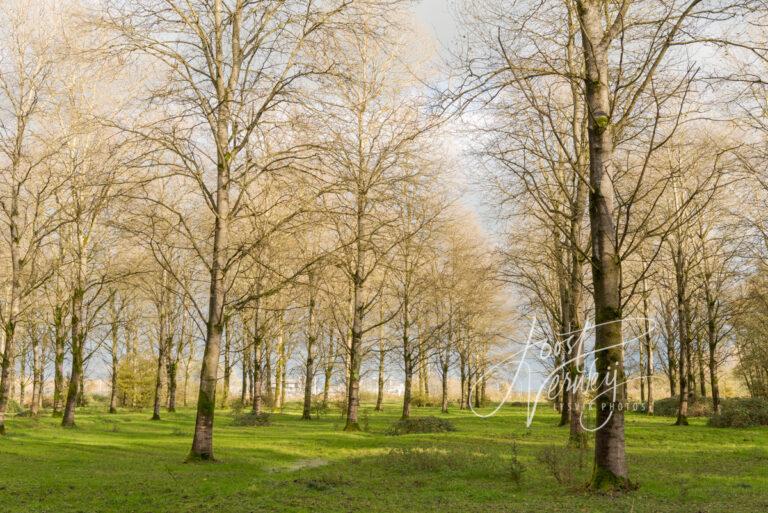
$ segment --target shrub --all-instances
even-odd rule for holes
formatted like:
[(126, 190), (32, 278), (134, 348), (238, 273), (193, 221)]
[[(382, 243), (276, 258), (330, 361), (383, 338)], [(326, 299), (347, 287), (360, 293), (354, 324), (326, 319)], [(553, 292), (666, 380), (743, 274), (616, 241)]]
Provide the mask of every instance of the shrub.
[(249, 412), (245, 413), (237, 413), (233, 414), (233, 426), (269, 426), (271, 423), (269, 414), (262, 412), (260, 413)]
[[(688, 417), (704, 417), (712, 415), (713, 411), (711, 399), (707, 398), (698, 397), (694, 400), (688, 400)], [(663, 416), (676, 417), (679, 403), (679, 397), (670, 397), (654, 401), (654, 415)]]
[(511, 451), (510, 474), (510, 478), (513, 483), (518, 484), (522, 481), (522, 477), (525, 470), (525, 467), (519, 459), (518, 454), (517, 444), (515, 440), (513, 440)]
[(576, 448), (556, 446), (547, 446), (537, 454), (537, 461), (543, 465), (559, 484), (564, 485), (572, 485), (580, 481), (579, 471), (584, 471), (587, 467), (588, 453), (585, 448)]
[(456, 431), (455, 427), (450, 421), (432, 416), (425, 417), (402, 419), (392, 424), (387, 433), (391, 435), (415, 434), (422, 433), (439, 433)]
[(722, 401), (721, 406), (721, 413), (718, 415), (713, 415), (709, 420), (709, 425), (716, 427), (740, 427), (763, 426), (768, 425), (768, 399), (764, 398), (731, 398)]
[(442, 405), (441, 397), (434, 397), (418, 393), (412, 394), (411, 402), (412, 406), (417, 407), (438, 407)]
[(229, 401), (229, 407), (233, 414), (241, 414), (244, 409), (246, 405), (242, 401), (240, 396)]
[(9, 399), (7, 404), (6, 407), (6, 412), (9, 414), (15, 414), (21, 412), (22, 410), (18, 402), (12, 399)]
[(105, 405), (109, 406), (110, 398), (108, 395), (94, 393), (87, 395), (87, 404)]

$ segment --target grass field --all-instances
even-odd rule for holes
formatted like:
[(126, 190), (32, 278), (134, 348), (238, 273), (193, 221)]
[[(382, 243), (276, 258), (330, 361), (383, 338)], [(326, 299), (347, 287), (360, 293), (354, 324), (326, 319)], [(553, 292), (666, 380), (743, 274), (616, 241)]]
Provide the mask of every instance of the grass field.
[[(328, 414), (319, 420), (301, 421), (295, 410), (274, 416), (268, 427), (234, 427), (228, 412), (218, 412), (215, 440), (217, 463), (183, 463), (190, 445), (194, 414), (191, 410), (165, 415), (161, 422), (149, 422), (147, 413), (108, 414), (89, 410), (78, 412), (76, 429), (62, 430), (56, 418), (11, 418), (8, 437), (0, 438), (0, 512), (153, 512), (486, 512), (718, 512), (741, 513), (768, 511), (768, 429), (715, 429), (696, 419), (688, 428), (672, 427), (670, 418), (627, 417), (627, 447), (631, 476), (641, 486), (636, 492), (617, 497), (588, 495), (582, 488), (590, 469), (591, 451), (565, 450), (566, 428), (557, 428), (554, 412), (539, 412), (530, 431), (524, 427), (525, 408), (505, 407), (496, 418), (481, 419), (457, 410), (446, 416), (456, 424), (456, 433), (392, 436), (384, 433), (398, 414), (398, 406), (390, 403), (382, 414), (365, 407), (367, 432), (349, 434), (341, 431), (343, 424), (338, 414)], [(512, 476), (513, 444), (523, 473), (518, 483)], [(436, 409), (418, 408), (414, 415), (440, 415)]]

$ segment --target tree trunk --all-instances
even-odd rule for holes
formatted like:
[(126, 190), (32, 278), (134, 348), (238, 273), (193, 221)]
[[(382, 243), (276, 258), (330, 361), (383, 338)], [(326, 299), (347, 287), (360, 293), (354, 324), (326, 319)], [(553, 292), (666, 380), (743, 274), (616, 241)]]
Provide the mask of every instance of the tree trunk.
[(465, 408), (465, 399), (466, 373), (466, 366), (463, 351), (459, 351), (459, 361), (460, 383), (460, 394), (459, 409), (462, 410)]
[(620, 266), (613, 215), (614, 199), (611, 181), (613, 174), (613, 131), (609, 117), (611, 106), (609, 98), (608, 53), (609, 40), (604, 39), (602, 2), (577, 0), (585, 64), (585, 90), (589, 118), (588, 133), (589, 137), (590, 175), (589, 214), (592, 243), (592, 268), (595, 317), (595, 362), (598, 382), (596, 424), (601, 427), (595, 432), (595, 459), (590, 488), (594, 490), (614, 490), (630, 487), (625, 455), (623, 402), (625, 398), (621, 384), (625, 382), (622, 343), (622, 319), (620, 295)]
[(165, 330), (161, 330), (160, 337), (158, 343), (158, 352), (156, 368), (155, 383), (153, 410), (153, 414), (151, 420), (161, 420), (160, 413), (162, 398), (162, 389), (163, 371), (166, 358), (166, 353), (165, 355), (167, 341), (166, 340)]
[(283, 377), (285, 372), (285, 344), (283, 328), (281, 323), (280, 331), (278, 338), (277, 358), (275, 376), (275, 390), (274, 409), (278, 411), (282, 411), (284, 396), (283, 391), (284, 381)]
[(696, 341), (698, 372), (699, 370), (699, 381), (701, 397), (706, 399), (707, 395), (706, 386), (704, 365), (703, 350), (703, 343), (699, 336)]
[(176, 412), (177, 386), (177, 379), (178, 361), (170, 361), (166, 363), (167, 369), (168, 398), (167, 407), (167, 412)]
[(317, 337), (316, 325), (315, 301), (315, 273), (310, 270), (308, 274), (309, 290), (308, 320), (306, 349), (305, 372), (304, 395), (302, 417), (303, 420), (311, 420), (311, 411), (314, 376), (314, 356), (313, 352)]
[(324, 372), (323, 398), (322, 401), (323, 406), (326, 407), (328, 403), (330, 391), (330, 387), (333, 373), (335, 357), (335, 347), (332, 331), (329, 334), (329, 344)]
[(686, 368), (689, 364), (690, 359), (688, 355), (689, 351), (688, 314), (687, 304), (685, 300), (685, 279), (683, 275), (683, 260), (682, 249), (678, 246), (676, 252), (675, 267), (677, 294), (678, 329), (680, 349), (679, 362), (679, 401), (677, 419), (675, 425), (688, 425), (687, 415), (689, 394), (688, 387), (689, 370)]
[(70, 376), (62, 422), (62, 427), (73, 427), (75, 424), (75, 411), (79, 390), (83, 374), (83, 356), (85, 339), (82, 314), (83, 312), (83, 301), (84, 293), (83, 288), (79, 287), (75, 289), (72, 297), (71, 330), (72, 359)]
[(221, 408), (226, 408), (228, 403), (230, 389), (231, 371), (232, 368), (230, 359), (231, 349), (231, 323), (228, 323), (224, 335), (225, 339), (224, 352), (224, 376), (222, 390)]
[(448, 374), (449, 368), (447, 359), (441, 363), (441, 413), (448, 413)]
[[(189, 460), (214, 460), (213, 443), (213, 428), (216, 390), (223, 324), (223, 310), (224, 306), (226, 250), (228, 242), (229, 192), (228, 187), (229, 175), (228, 164), (223, 155), (219, 155), (216, 201), (217, 211), (214, 226), (214, 235), (210, 283), (209, 304), (205, 345), (201, 368), (194, 435)], [(224, 132), (219, 139), (224, 141), (228, 139), (225, 122), (221, 119), (219, 129)]]
[(356, 252), (355, 271), (353, 277), (353, 317), (349, 355), (349, 369), (347, 399), (347, 414), (345, 431), (360, 431), (358, 421), (360, 374), (361, 370), (364, 306), (364, 286), (365, 278), (364, 263), (366, 254), (364, 239), (366, 235), (364, 219), (365, 213), (365, 193), (358, 190), (356, 218)]
[[(411, 404), (412, 400), (412, 385), (414, 369), (413, 360), (409, 349), (406, 349), (404, 356), (404, 388), (403, 399), (402, 418), (406, 419), (410, 417)], [(407, 340), (405, 343), (408, 344)]]
[(379, 353), (378, 378), (377, 387), (377, 399), (375, 409), (375, 411), (382, 411), (383, 409), (384, 388), (385, 382), (385, 352), (383, 347), (383, 343), (380, 342)]
[(53, 404), (53, 416), (61, 415), (64, 383), (64, 373), (63, 369), (64, 363), (66, 338), (63, 321), (63, 308), (60, 306), (56, 306), (53, 313), (54, 321), (54, 381)]
[(253, 329), (253, 346), (254, 358), (253, 362), (254, 384), (254, 392), (252, 404), (252, 412), (260, 415), (262, 406), (262, 386), (263, 374), (262, 370), (263, 358), (262, 354), (263, 348), (263, 340), (261, 335), (260, 310), (260, 298), (257, 298), (254, 310)]

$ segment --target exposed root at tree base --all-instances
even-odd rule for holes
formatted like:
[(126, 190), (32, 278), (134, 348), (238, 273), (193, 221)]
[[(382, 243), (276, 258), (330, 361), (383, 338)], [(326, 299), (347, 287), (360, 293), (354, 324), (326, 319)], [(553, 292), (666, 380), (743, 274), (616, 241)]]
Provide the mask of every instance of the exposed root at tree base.
[(353, 422), (351, 423), (347, 423), (344, 429), (344, 431), (349, 432), (358, 432), (362, 431), (358, 423), (357, 422)]

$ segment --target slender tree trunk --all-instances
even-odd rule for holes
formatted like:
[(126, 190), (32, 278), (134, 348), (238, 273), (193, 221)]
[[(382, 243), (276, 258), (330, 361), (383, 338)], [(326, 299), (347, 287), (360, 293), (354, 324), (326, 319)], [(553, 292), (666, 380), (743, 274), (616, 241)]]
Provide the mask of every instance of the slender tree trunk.
[(85, 340), (82, 314), (84, 293), (82, 287), (78, 285), (74, 292), (72, 297), (71, 330), (72, 359), (70, 376), (62, 422), (62, 427), (73, 427), (75, 424), (75, 409), (83, 375), (83, 356)]
[(117, 400), (118, 378), (118, 367), (119, 363), (118, 356), (118, 345), (119, 341), (118, 334), (118, 320), (114, 317), (111, 328), (111, 338), (112, 336), (110, 351), (111, 361), (110, 372), (111, 376), (109, 413), (112, 414), (117, 413)]
[(703, 352), (703, 343), (700, 337), (697, 337), (696, 342), (697, 360), (699, 375), (698, 379), (700, 388), (701, 397), (706, 398), (707, 396), (705, 374)]
[(459, 407), (461, 410), (465, 409), (465, 393), (467, 377), (466, 376), (466, 362), (463, 350), (461, 351), (459, 356), (460, 360), (460, 398)]
[(22, 347), (19, 357), (20, 362), (19, 369), (19, 404), (20, 408), (24, 409), (25, 405), (26, 393), (26, 382), (27, 378), (26, 371), (26, 357), (27, 347), (25, 343)]
[(231, 323), (227, 323), (227, 326), (225, 330), (224, 361), (224, 376), (222, 390), (222, 397), (221, 404), (222, 408), (226, 408), (228, 403), (230, 389), (231, 371), (232, 368), (230, 359), (231, 349)]
[(375, 409), (375, 411), (383, 411), (383, 404), (385, 380), (385, 353), (382, 342), (380, 343), (379, 352), (379, 357), (377, 389), (377, 399)]
[(53, 315), (54, 319), (54, 381), (53, 404), (53, 416), (57, 416), (62, 414), (62, 404), (64, 384), (64, 372), (63, 370), (64, 364), (66, 337), (64, 328), (63, 315), (63, 308), (58, 304), (54, 309)]
[(677, 385), (676, 374), (678, 365), (676, 355), (674, 340), (674, 329), (672, 323), (672, 313), (669, 306), (665, 305), (664, 317), (665, 329), (665, 336), (667, 360), (667, 371), (669, 383), (670, 397), (675, 397), (677, 394)]
[(689, 364), (690, 359), (688, 355), (689, 351), (688, 313), (687, 304), (685, 298), (685, 279), (683, 275), (683, 260), (682, 249), (678, 246), (676, 252), (675, 265), (677, 292), (678, 327), (680, 348), (679, 363), (679, 402), (677, 419), (675, 425), (688, 425), (687, 415), (689, 395), (688, 387), (689, 370), (686, 368)]
[[(404, 370), (405, 374), (404, 381), (403, 406), (402, 413), (402, 418), (406, 419), (410, 417), (411, 404), (412, 400), (412, 387), (414, 368), (412, 355), (410, 354), (410, 350), (406, 350), (404, 357)], [(408, 344), (407, 340), (405, 343)]]
[(448, 370), (449, 372), (448, 360), (444, 359), (441, 363), (441, 413), (448, 413)]
[(278, 411), (282, 410), (284, 398), (283, 390), (284, 382), (283, 376), (285, 372), (285, 349), (284, 330), (281, 319), (280, 333), (279, 331), (278, 337), (277, 358), (275, 376), (275, 388), (274, 409)]
[(178, 363), (176, 360), (172, 360), (166, 363), (167, 371), (168, 394), (167, 409), (168, 412), (176, 412), (177, 387), (177, 381)]
[(324, 372), (323, 398), (322, 401), (323, 406), (326, 407), (329, 401), (330, 387), (333, 373), (335, 358), (335, 345), (332, 331), (329, 334), (329, 344)]
[(359, 395), (363, 332), (365, 271), (364, 266), (366, 253), (364, 239), (366, 235), (364, 219), (365, 213), (365, 195), (364, 191), (357, 191), (356, 230), (356, 252), (355, 271), (353, 277), (353, 318), (351, 334), (351, 342), (349, 350), (349, 369), (347, 399), (347, 414), (345, 431), (359, 431), (360, 427), (358, 423)]
[(315, 290), (315, 272), (310, 270), (308, 274), (309, 292), (308, 318), (305, 369), (304, 395), (302, 417), (303, 420), (311, 420), (311, 412), (314, 375), (314, 356), (313, 352), (317, 337), (316, 322), (316, 314), (315, 309), (316, 305)]
[(37, 416), (39, 412), (39, 394), (41, 390), (42, 371), (41, 364), (41, 344), (42, 340), (39, 340), (35, 333), (32, 340), (32, 362), (33, 366), (32, 371), (32, 398), (30, 406), (30, 414), (33, 416)]
[(167, 340), (167, 336), (164, 329), (161, 329), (161, 335), (158, 341), (158, 351), (155, 378), (155, 383), (153, 407), (153, 414), (151, 420), (161, 420), (160, 412), (162, 401), (163, 377), (163, 373), (166, 356), (166, 346), (170, 341)]
[(254, 385), (254, 392), (252, 404), (252, 412), (256, 414), (261, 414), (262, 405), (263, 357), (262, 353), (263, 349), (262, 326), (261, 327), (260, 310), (261, 302), (260, 297), (257, 297), (254, 310), (253, 327), (253, 350), (254, 356), (253, 363)]
[(185, 408), (188, 404), (188, 385), (190, 376), (191, 366), (192, 361), (194, 358), (194, 348), (193, 343), (191, 337), (188, 343), (188, 353), (187, 358), (185, 364), (185, 368), (183, 390), (183, 405)]
[[(213, 443), (213, 428), (216, 390), (223, 324), (223, 310), (224, 306), (226, 249), (228, 242), (229, 192), (228, 187), (229, 175), (228, 164), (223, 155), (219, 155), (217, 193), (216, 191), (217, 214), (214, 225), (214, 234), (208, 314), (205, 345), (201, 368), (194, 436), (189, 458), (195, 460), (214, 460)], [(220, 135), (220, 140), (227, 140), (226, 128), (222, 119), (220, 129), (224, 133)]]

